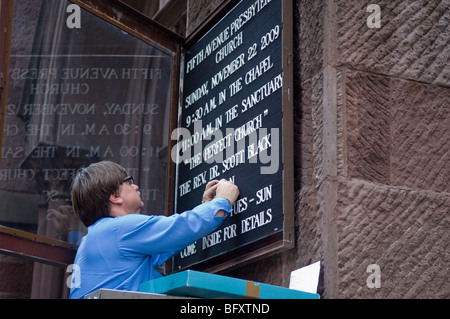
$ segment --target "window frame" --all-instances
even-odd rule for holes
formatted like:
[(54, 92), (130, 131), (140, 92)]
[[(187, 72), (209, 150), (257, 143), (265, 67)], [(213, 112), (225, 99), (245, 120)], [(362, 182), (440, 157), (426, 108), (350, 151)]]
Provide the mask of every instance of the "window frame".
[[(148, 44), (157, 48), (172, 58), (172, 70), (169, 126), (171, 131), (176, 128), (178, 103), (180, 51), (184, 38), (151, 19), (119, 0), (68, 0), (100, 18), (132, 35)], [(0, 225), (0, 254), (4, 254), (27, 259), (47, 264), (64, 267), (73, 263), (78, 247), (70, 243), (3, 226)], [(3, 134), (4, 128), (7, 87), (10, 47), (12, 32), (13, 0), (0, 0), (1, 8), (0, 30), (6, 30), (0, 33), (0, 61), (5, 61), (0, 66), (0, 99), (1, 103), (0, 116), (0, 145), (3, 145)], [(173, 196), (175, 165), (169, 159), (166, 207), (166, 215), (173, 215), (174, 203), (174, 194)], [(175, 141), (169, 140), (169, 150), (173, 147)], [(114, 13), (118, 10), (123, 14), (119, 17)]]
[[(184, 52), (200, 38), (232, 8), (237, 4), (240, 0), (226, 0), (202, 23), (185, 39), (126, 4), (120, 0), (68, 0), (73, 3), (141, 40), (157, 48), (172, 57), (170, 132), (178, 127), (178, 109), (182, 95), (180, 91), (181, 64), (184, 58)], [(236, 264), (250, 261), (292, 248), (295, 244), (295, 238), (293, 206), (294, 201), (293, 172), (293, 138), (283, 140), (283, 159), (285, 171), (286, 182), (284, 186), (285, 227), (284, 231), (254, 245), (241, 248), (225, 259), (215, 258), (211, 265), (201, 269), (215, 272), (233, 268)], [(0, 225), (0, 253), (31, 259), (40, 262), (63, 267), (72, 264), (78, 247), (66, 242), (6, 227)], [(293, 40), (293, 19), (288, 18), (282, 35), (288, 39), (285, 43), (283, 58), (284, 79), (283, 88), (284, 136), (293, 136), (293, 98), (293, 68), (292, 64)], [(13, 0), (0, 0), (1, 8), (0, 30), (6, 30), (5, 34), (0, 31), (0, 53), (4, 63), (0, 65), (0, 74), (8, 74), (9, 50), (11, 38)], [(166, 207), (166, 216), (174, 213), (175, 197), (176, 164), (169, 159)], [(0, 142), (3, 146), (3, 133), (5, 116), (7, 81), (9, 77), (5, 76), (1, 80), (0, 89), (1, 106), (0, 113)], [(282, 0), (283, 6), (283, 16), (292, 16), (292, 1)], [(169, 140), (169, 151), (177, 143), (173, 140)], [(115, 13), (119, 11), (123, 14), (119, 18)], [(167, 270), (172, 267), (168, 265)]]
[[(12, 8), (13, 10), (12, 0), (0, 0), (0, 69), (0, 145), (3, 145), (4, 124), (6, 109), (6, 100), (7, 94), (6, 94), (8, 82), (8, 76), (6, 76), (9, 65), (9, 58), (11, 33), (12, 17)], [(0, 155), (0, 165), (1, 163), (1, 153)]]

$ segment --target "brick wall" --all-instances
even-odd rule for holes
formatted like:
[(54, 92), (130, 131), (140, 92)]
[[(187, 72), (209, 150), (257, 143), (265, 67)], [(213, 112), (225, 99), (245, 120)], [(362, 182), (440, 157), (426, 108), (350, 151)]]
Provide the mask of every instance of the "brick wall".
[[(296, 1), (294, 8), (294, 42), (296, 50), (295, 82), (296, 86), (295, 121), (296, 248), (226, 273), (228, 275), (288, 287), (290, 271), (318, 260), (322, 262), (319, 290), (323, 298), (450, 298), (449, 268), (450, 218), (450, 88), (450, 33), (450, 12), (447, 0), (419, 1), (330, 1)], [(188, 30), (192, 31), (221, 1), (188, 0)], [(367, 12), (368, 4), (378, 4), (381, 10), (381, 28), (369, 28), (367, 21), (373, 12)], [(367, 266), (377, 264), (380, 268), (381, 288), (369, 288)]]

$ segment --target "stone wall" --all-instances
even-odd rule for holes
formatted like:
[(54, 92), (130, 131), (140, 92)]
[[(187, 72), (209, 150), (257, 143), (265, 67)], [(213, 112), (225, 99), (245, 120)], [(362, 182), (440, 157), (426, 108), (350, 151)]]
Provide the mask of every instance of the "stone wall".
[(0, 254), (0, 299), (26, 299), (30, 298), (32, 288), (33, 262), (23, 259)]
[[(322, 298), (450, 298), (449, 268), (450, 218), (450, 77), (450, 28), (450, 11), (446, 0), (416, 1), (379, 1), (339, 0), (303, 1), (296, 0), (294, 14), (294, 44), (296, 56), (295, 77), (295, 128), (296, 248), (225, 273), (231, 276), (288, 287), (290, 271), (321, 259), (322, 265), (319, 290)], [(192, 32), (221, 1), (188, 0), (188, 29)], [(368, 28), (372, 12), (366, 12), (372, 2), (380, 6), (381, 28)], [(379, 265), (381, 288), (370, 288), (368, 265)]]

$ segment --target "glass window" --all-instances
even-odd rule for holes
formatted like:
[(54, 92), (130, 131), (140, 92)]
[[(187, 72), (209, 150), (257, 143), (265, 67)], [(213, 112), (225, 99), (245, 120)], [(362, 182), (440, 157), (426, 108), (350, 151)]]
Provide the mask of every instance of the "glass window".
[(111, 160), (124, 166), (139, 185), (146, 212), (154, 214), (165, 214), (167, 209), (167, 191), (168, 176), (173, 56), (123, 31), (115, 26), (68, 1), (35, 1), (15, 0), (14, 5), (9, 72), (3, 144), (1, 149), (0, 186), (0, 225), (26, 231), (76, 244), (85, 230), (74, 215), (71, 208), (70, 187), (72, 178), (78, 169), (102, 160)]

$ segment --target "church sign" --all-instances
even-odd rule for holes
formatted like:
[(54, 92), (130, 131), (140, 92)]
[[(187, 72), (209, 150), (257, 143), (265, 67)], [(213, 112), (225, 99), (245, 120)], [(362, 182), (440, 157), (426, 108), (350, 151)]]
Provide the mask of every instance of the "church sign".
[(176, 164), (175, 212), (180, 213), (190, 209), (198, 203), (208, 182), (217, 179), (232, 180), (240, 188), (240, 195), (233, 207), (233, 211), (216, 231), (190, 245), (174, 257), (172, 270), (177, 271), (189, 268), (216, 271), (233, 266), (238, 263), (293, 246), (293, 194), (292, 61), (292, 2), (278, 0), (241, 0), (193, 44), (185, 48), (180, 85), (182, 91), (179, 104), (178, 127), (171, 135), (176, 142), (171, 155)]

